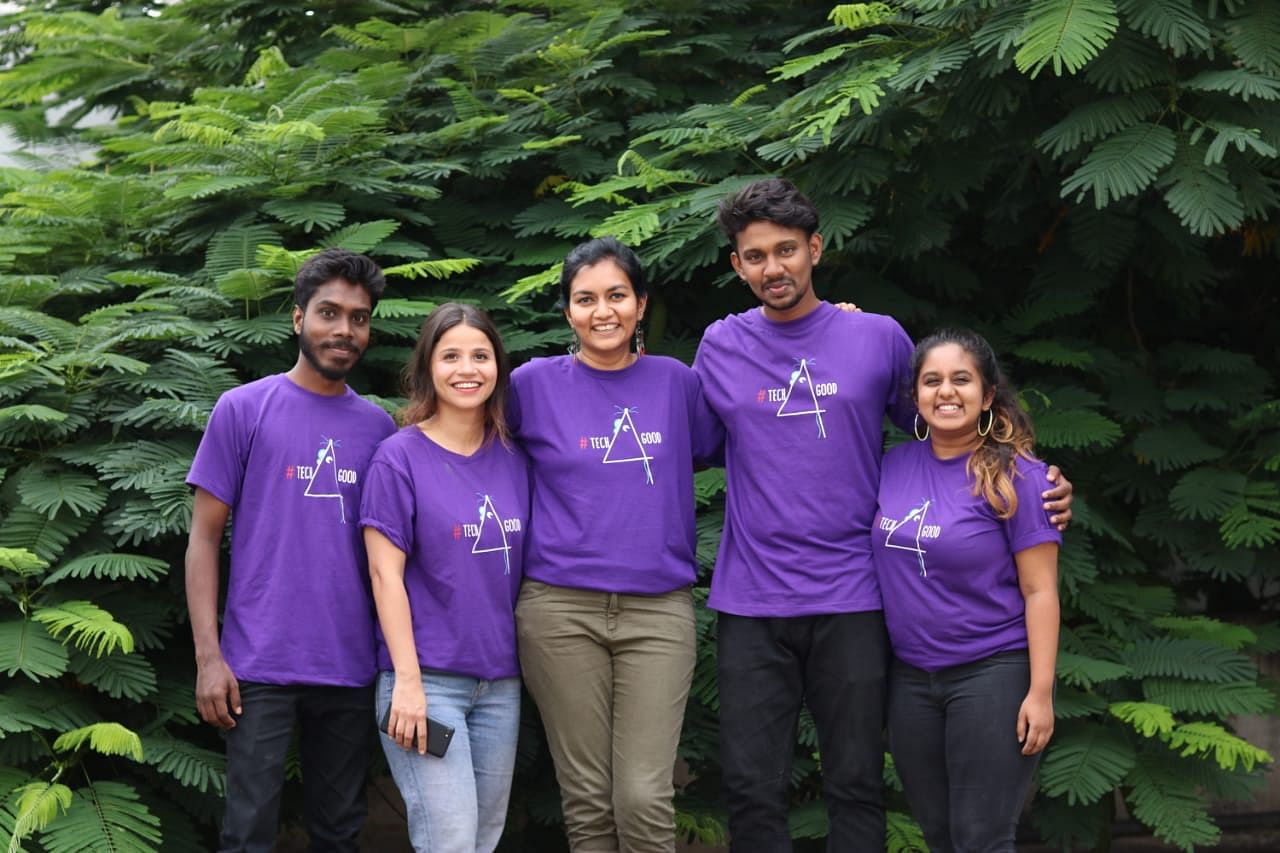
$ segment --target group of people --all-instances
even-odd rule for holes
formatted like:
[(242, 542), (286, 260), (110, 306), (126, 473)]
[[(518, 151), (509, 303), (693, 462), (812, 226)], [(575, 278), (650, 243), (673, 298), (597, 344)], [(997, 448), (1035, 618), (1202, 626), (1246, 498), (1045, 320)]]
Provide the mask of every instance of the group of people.
[[(1069, 519), (1070, 484), (1034, 457), (1032, 429), (985, 341), (968, 331), (941, 331), (915, 346), (894, 319), (821, 302), (811, 280), (823, 250), (817, 209), (790, 182), (769, 178), (726, 198), (718, 211), (735, 270), (762, 304), (708, 327), (693, 366), (644, 353), (639, 334), (649, 291), (636, 253), (610, 237), (579, 244), (564, 261), (559, 300), (575, 340), (568, 355), (534, 360), (512, 371), (497, 328), (478, 308), (449, 302), (427, 317), (406, 371), (401, 428), (344, 381), (365, 350), (383, 275), (368, 257), (331, 249), (312, 257), (297, 274), (293, 320), (301, 352), (292, 370), (232, 389), (216, 405), (188, 478), (196, 493), (187, 561), (187, 591), (198, 666), (196, 696), (201, 718), (226, 731), (228, 770), (222, 850), (269, 850), (274, 842), (286, 747), (299, 724), (306, 824), (314, 850), (356, 850), (372, 719), (406, 806), (412, 844), (418, 851), (492, 851), (502, 835), (515, 760), (522, 679), (538, 707), (555, 765), (573, 851), (673, 851), (673, 770), (695, 658), (696, 539), (692, 476), (697, 465), (724, 465), (727, 479), (725, 523), (708, 605), (717, 611), (721, 760), (734, 851), (790, 851), (787, 800), (798, 715), (807, 704), (817, 727), (832, 852), (884, 849), (883, 730), (931, 850), (1008, 850), (1038, 756), (1052, 734), (1059, 528)], [(219, 546), (232, 516), (226, 611), (218, 633)], [(883, 416), (917, 438), (884, 451)], [(454, 729), (442, 758), (427, 751), (437, 725)]]

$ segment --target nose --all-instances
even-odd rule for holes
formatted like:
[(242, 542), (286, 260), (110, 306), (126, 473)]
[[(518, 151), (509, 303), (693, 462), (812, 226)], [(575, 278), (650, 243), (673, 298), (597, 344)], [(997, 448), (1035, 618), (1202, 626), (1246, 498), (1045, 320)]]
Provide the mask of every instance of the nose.
[(351, 338), (354, 334), (354, 325), (350, 317), (344, 314), (340, 314), (333, 324), (333, 331), (335, 335), (344, 338)]
[(784, 271), (779, 259), (776, 255), (770, 253), (765, 256), (764, 265), (764, 275), (767, 280), (780, 276)]

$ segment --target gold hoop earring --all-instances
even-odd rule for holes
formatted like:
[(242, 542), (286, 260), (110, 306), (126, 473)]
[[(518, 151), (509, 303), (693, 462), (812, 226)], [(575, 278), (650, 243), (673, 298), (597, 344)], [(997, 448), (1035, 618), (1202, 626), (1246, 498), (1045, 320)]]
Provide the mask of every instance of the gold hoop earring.
[(913, 423), (913, 432), (917, 441), (924, 441), (928, 439), (930, 430), (928, 423), (926, 421), (926, 428), (923, 435), (920, 434), (918, 426), (920, 418), (918, 413), (916, 413)]
[(988, 409), (981, 413), (989, 415), (988, 424), (984, 432), (980, 425), (981, 421), (981, 415), (980, 413), (978, 434), (980, 437), (984, 437), (989, 434), (994, 424), (995, 415), (993, 409)]

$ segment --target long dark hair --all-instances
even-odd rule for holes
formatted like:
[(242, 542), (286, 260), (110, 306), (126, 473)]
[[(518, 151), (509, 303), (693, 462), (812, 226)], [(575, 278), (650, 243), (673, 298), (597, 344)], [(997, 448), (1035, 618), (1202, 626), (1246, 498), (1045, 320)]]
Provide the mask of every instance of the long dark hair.
[(485, 405), (486, 433), (497, 436), (506, 444), (510, 439), (510, 431), (505, 418), (506, 399), (510, 373), (510, 362), (500, 335), (494, 323), (486, 313), (471, 305), (454, 302), (440, 304), (425, 320), (409, 361), (402, 372), (402, 385), (409, 402), (397, 413), (401, 424), (417, 423), (432, 417), (439, 407), (430, 367), (432, 354), (441, 337), (452, 328), (464, 324), (484, 333), (493, 348), (497, 367), (497, 375), (494, 390)]
[[(988, 434), (979, 438), (980, 443), (971, 455), (966, 465), (967, 471), (974, 481), (973, 494), (982, 494), (1001, 519), (1011, 518), (1017, 510), (1017, 498), (1012, 479), (1017, 475), (1015, 461), (1017, 456), (1034, 459), (1034, 430), (1030, 419), (1019, 405), (1016, 392), (1005, 376), (989, 343), (980, 335), (968, 329), (941, 329), (918, 343), (912, 358), (912, 393), (914, 398), (924, 359), (931, 350), (944, 344), (956, 344), (972, 357), (980, 375), (984, 397), (988, 389), (995, 392), (990, 408), (991, 425)], [(985, 415), (980, 413), (979, 426)]]

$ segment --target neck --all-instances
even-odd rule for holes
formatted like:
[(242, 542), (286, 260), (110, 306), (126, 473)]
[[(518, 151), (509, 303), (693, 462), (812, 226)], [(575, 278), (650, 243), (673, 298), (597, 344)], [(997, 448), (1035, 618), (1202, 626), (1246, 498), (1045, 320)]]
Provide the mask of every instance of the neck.
[(977, 436), (976, 431), (956, 436), (940, 435), (931, 430), (930, 435), (931, 448), (935, 456), (940, 459), (950, 459), (969, 454), (981, 444), (981, 438)]
[(579, 350), (575, 356), (579, 361), (587, 366), (597, 370), (612, 371), (621, 370), (633, 364), (637, 360), (638, 356), (628, 350), (624, 350), (617, 353), (601, 357), (592, 355), (583, 350)]
[(299, 353), (298, 360), (286, 375), (294, 384), (304, 389), (320, 395), (329, 396), (340, 396), (346, 392), (346, 378), (330, 379), (318, 373), (305, 356)]
[(485, 440), (486, 431), (484, 408), (464, 411), (441, 408), (436, 414), (417, 425), (420, 430), (438, 444), (450, 451), (469, 457), (478, 450)]

